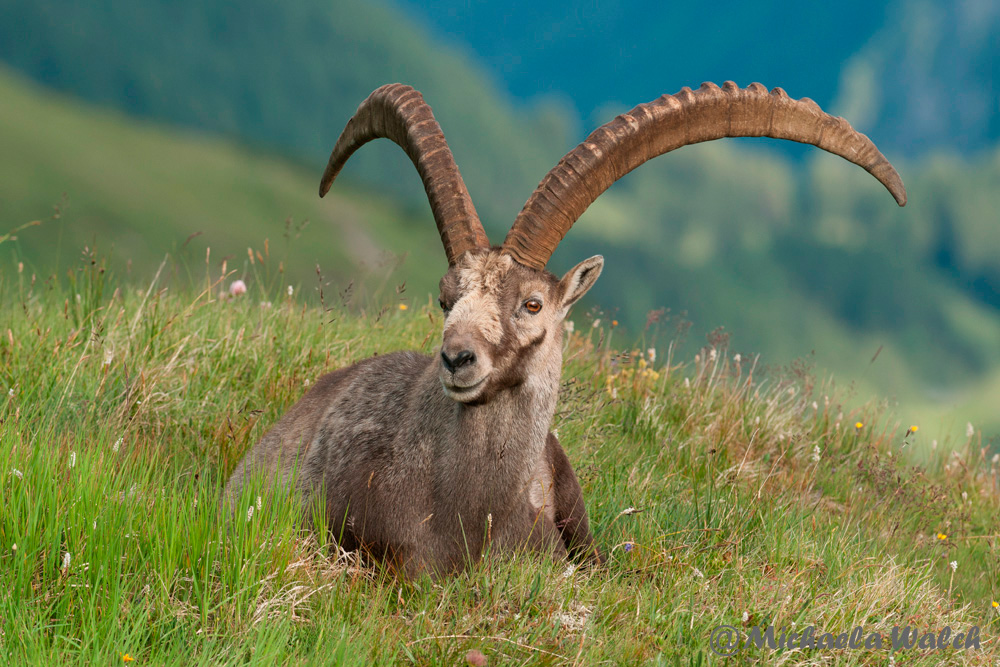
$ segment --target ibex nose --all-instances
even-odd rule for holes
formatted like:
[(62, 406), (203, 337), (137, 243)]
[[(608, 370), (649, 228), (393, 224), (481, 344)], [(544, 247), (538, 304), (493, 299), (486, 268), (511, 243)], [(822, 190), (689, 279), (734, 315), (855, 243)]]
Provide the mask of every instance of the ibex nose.
[(472, 351), (467, 349), (459, 351), (454, 357), (450, 357), (443, 348), (441, 354), (442, 361), (444, 365), (450, 372), (454, 372), (460, 368), (466, 365), (475, 363), (476, 357)]

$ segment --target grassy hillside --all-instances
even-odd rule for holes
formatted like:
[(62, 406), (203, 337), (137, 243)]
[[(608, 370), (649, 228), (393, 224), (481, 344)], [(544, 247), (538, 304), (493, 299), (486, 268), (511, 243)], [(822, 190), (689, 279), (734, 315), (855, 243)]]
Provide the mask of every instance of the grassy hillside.
[[(218, 272), (225, 257), (242, 278), (261, 278), (254, 288), (284, 289), (289, 284), (317, 287), (316, 265), (320, 266), (331, 291), (343, 289), (351, 279), (369, 275), (382, 280), (396, 262), (385, 249), (405, 256), (413, 292), (424, 298), (446, 265), (431, 220), (409, 214), (388, 200), (341, 187), (321, 201), (317, 195), (320, 172), (228, 142), (139, 122), (114, 113), (86, 108), (31, 86), (0, 69), (0, 87), (5, 102), (0, 109), (0, 228), (4, 233), (28, 221), (41, 220), (41, 226), (25, 229), (0, 249), (7, 260), (14, 255), (42, 278), (55, 269), (68, 267), (84, 246), (97, 244), (104, 255), (113, 254), (112, 268), (140, 280), (151, 279), (166, 251), (186, 260), (180, 271), (204, 276), (207, 248), (212, 271)], [(266, 256), (267, 262), (250, 264), (247, 247)], [(262, 300), (274, 295), (257, 292)], [(407, 160), (401, 150), (394, 157)]]
[[(664, 307), (694, 324), (689, 337), (700, 345), (705, 333), (722, 326), (731, 334), (733, 348), (745, 353), (759, 352), (776, 364), (804, 358), (834, 373), (840, 383), (853, 386), (860, 399), (883, 394), (897, 401), (904, 420), (947, 424), (935, 436), (958, 436), (970, 420), (993, 434), (1000, 432), (997, 408), (1000, 395), (980, 392), (1000, 380), (1000, 313), (987, 294), (994, 294), (984, 248), (1000, 247), (1000, 240), (988, 214), (998, 194), (1000, 151), (971, 165), (944, 157), (911, 167), (902, 164), (911, 198), (905, 210), (893, 206), (884, 192), (866, 173), (828, 155), (818, 154), (798, 171), (785, 162), (722, 143), (688, 148), (631, 174), (587, 211), (557, 253), (553, 265), (560, 268), (588, 252), (599, 251), (608, 258), (608, 269), (598, 283), (595, 299), (614, 316), (641, 329), (650, 311)], [(946, 262), (935, 254), (950, 246), (952, 259)], [(937, 242), (944, 232), (951, 242), (946, 246)]]
[[(979, 208), (991, 205), (988, 183), (1000, 173), (996, 159), (975, 165), (976, 181), (963, 178), (963, 163), (941, 159), (916, 174), (908, 209), (896, 212), (876, 183), (830, 156), (819, 156), (803, 178), (780, 160), (721, 144), (692, 147), (630, 175), (590, 209), (553, 258), (552, 270), (560, 272), (597, 251), (608, 257), (608, 268), (590, 298), (637, 336), (651, 311), (664, 307), (694, 323), (685, 349), (693, 353), (707, 332), (724, 325), (743, 354), (762, 353), (776, 365), (807, 357), (855, 388), (858, 401), (883, 394), (898, 399), (903, 420), (936, 424), (934, 437), (959, 437), (969, 420), (989, 433), (1000, 431), (995, 387), (1000, 383), (1000, 318), (990, 306), (951, 284), (948, 271), (913, 259), (932, 252), (940, 228), (939, 209), (951, 211), (953, 262), (959, 272), (988, 271), (991, 259), (980, 249), (995, 246), (995, 230), (978, 217)], [(324, 277), (324, 299), (401, 287), (400, 300), (419, 304), (434, 290), (445, 265), (425, 202), (418, 211), (384, 195), (339, 182), (326, 201), (315, 197), (319, 171), (223, 140), (149, 124), (52, 95), (0, 70), (0, 229), (4, 232), (36, 219), (43, 222), (0, 246), (0, 257), (15, 258), (41, 277), (66, 269), (86, 245), (113, 256), (108, 267), (135, 280), (150, 280), (167, 251), (180, 259), (180, 278), (204, 277), (208, 250), (210, 271), (218, 275), (223, 260), (250, 282), (255, 299), (272, 301), (288, 284), (318, 295), (317, 264)], [(383, 160), (419, 188), (419, 180), (401, 150), (386, 145)], [(814, 195), (808, 216), (795, 203), (800, 188)], [(266, 260), (250, 262), (248, 246)], [(649, 211), (670, 210), (660, 218)]]
[[(978, 652), (897, 651), (896, 665), (991, 664), (997, 660), (997, 602), (998, 464), (984, 452), (981, 432), (935, 451), (925, 447), (925, 427), (909, 432), (875, 404), (853, 412), (806, 375), (780, 376), (720, 345), (705, 347), (696, 359), (672, 357), (668, 340), (647, 341), (637, 353), (606, 321), (568, 337), (563, 390), (555, 425), (579, 474), (606, 567), (583, 571), (529, 557), (474, 565), (468, 573), (443, 582), (402, 582), (331, 548), (324, 536), (301, 532), (291, 499), (250, 491), (228, 525), (217, 510), (221, 485), (241, 454), (324, 372), (372, 354), (403, 348), (433, 351), (441, 318), (433, 308), (373, 309), (367, 317), (310, 306), (296, 292), (263, 309), (254, 298), (215, 299), (222, 283), (205, 284), (201, 293), (117, 282), (90, 262), (81, 262), (72, 292), (4, 266), (0, 274), (0, 654), (10, 664), (109, 664), (129, 658), (140, 664), (326, 663), (331, 664), (462, 664), (468, 650), (482, 651), (493, 664), (702, 664), (715, 658), (707, 646), (715, 625), (815, 626), (835, 634), (859, 625), (888, 635), (894, 625), (965, 631), (978, 624), (985, 641)], [(741, 655), (746, 664), (886, 664), (889, 651), (820, 650), (802, 653), (751, 649)]]
[[(151, 0), (141, 3), (117, 1), (41, 0), (30, 3), (0, 0), (0, 60), (46, 85), (95, 103), (118, 108), (130, 114), (236, 138), (253, 146), (281, 152), (321, 169), (340, 130), (361, 101), (378, 85), (399, 81), (415, 86), (431, 99), (478, 205), (490, 222), (512, 219), (533, 186), (566, 143), (567, 125), (552, 105), (529, 111), (518, 111), (465, 53), (443, 46), (418, 25), (383, 3), (342, 0), (298, 0), (281, 4), (250, 0), (239, 5), (191, 0)], [(387, 159), (394, 149), (382, 147), (361, 152), (346, 175), (422, 207), (422, 191), (407, 162)]]

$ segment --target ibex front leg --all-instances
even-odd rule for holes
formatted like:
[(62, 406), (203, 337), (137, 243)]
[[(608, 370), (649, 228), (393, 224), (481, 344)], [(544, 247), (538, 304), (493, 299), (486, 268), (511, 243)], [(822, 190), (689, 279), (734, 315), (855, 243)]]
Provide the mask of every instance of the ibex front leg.
[(553, 433), (549, 433), (541, 459), (532, 479), (530, 493), (531, 502), (537, 515), (537, 521), (543, 535), (550, 534), (553, 527), (560, 542), (558, 552), (566, 551), (574, 560), (599, 564), (604, 562), (589, 528), (589, 521), (580, 486), (574, 471), (559, 441)]

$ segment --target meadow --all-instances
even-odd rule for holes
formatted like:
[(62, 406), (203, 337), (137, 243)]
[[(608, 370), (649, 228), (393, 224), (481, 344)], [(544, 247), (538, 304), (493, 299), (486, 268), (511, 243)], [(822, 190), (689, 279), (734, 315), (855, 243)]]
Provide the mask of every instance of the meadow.
[(681, 358), (666, 327), (627, 339), (606, 312), (577, 312), (566, 342), (563, 387), (554, 426), (578, 473), (606, 566), (586, 570), (528, 555), (471, 564), (468, 572), (445, 580), (403, 581), (301, 527), (294, 499), (259, 485), (240, 496), (234, 517), (220, 511), (221, 487), (242, 454), (323, 373), (368, 356), (403, 348), (434, 351), (442, 319), (430, 296), (390, 290), (359, 305), (331, 287), (252, 278), (273, 258), (254, 258), (246, 295), (228, 296), (232, 273), (213, 264), (178, 267), (167, 262), (142, 286), (114, 275), (100, 254), (89, 251), (65, 275), (44, 277), (9, 262), (0, 267), (0, 657), (9, 664), (463, 664), (469, 651), (479, 651), (493, 664), (563, 665), (628, 664), (700, 665), (727, 662), (709, 650), (709, 636), (716, 625), (818, 627), (837, 635), (859, 625), (889, 635), (894, 625), (963, 631), (979, 625), (984, 643), (979, 651), (747, 650), (728, 660), (742, 664), (988, 664), (997, 660), (1000, 465), (974, 425), (957, 441), (926, 442), (926, 424), (899, 423), (882, 403), (846, 410), (834, 387), (799, 364), (780, 370), (728, 350), (725, 336), (715, 336), (692, 358)]

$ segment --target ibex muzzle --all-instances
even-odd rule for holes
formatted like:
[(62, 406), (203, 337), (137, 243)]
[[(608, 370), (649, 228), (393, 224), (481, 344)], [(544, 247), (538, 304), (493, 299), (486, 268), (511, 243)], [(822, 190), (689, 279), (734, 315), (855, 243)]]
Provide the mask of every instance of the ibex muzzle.
[(729, 81), (721, 88), (710, 83), (644, 104), (602, 126), (558, 163), (532, 194), (501, 246), (491, 247), (436, 119), (418, 91), (394, 83), (377, 89), (359, 107), (335, 145), (319, 189), (323, 196), (353, 151), (374, 138), (387, 137), (402, 147), (419, 170), (450, 266), (440, 284), (440, 301), (445, 317), (441, 348), (431, 357), (405, 351), (372, 358), (324, 376), (245, 457), (228, 481), (227, 497), (234, 498), (250, 472), (260, 470), (286, 483), (298, 468), (298, 487), (307, 506), (319, 489), (326, 489), (327, 521), (343, 549), (363, 549), (408, 574), (450, 572), (477, 561), (489, 546), (496, 553), (512, 553), (524, 548), (600, 562), (577, 478), (551, 427), (561, 375), (563, 322), (571, 306), (591, 288), (604, 266), (598, 255), (580, 263), (559, 279), (544, 269), (560, 240), (589, 205), (616, 180), (649, 159), (685, 145), (730, 136), (766, 136), (813, 144), (862, 166), (884, 184), (902, 206), (906, 195), (898, 174), (872, 143), (842, 119), (826, 115), (810, 99), (792, 100), (780, 88), (770, 92), (756, 83), (743, 90)]

